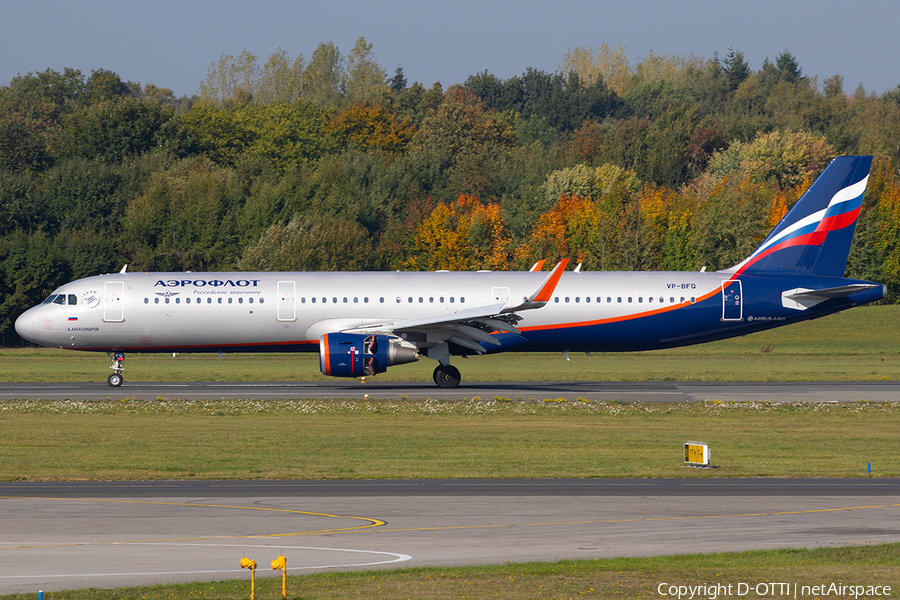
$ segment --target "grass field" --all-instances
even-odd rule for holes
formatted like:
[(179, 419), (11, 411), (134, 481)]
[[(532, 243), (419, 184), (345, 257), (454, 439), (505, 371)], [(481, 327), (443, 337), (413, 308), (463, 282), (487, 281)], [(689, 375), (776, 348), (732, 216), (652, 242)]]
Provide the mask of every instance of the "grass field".
[[(0, 401), (0, 480), (244, 479), (398, 478), (693, 477), (809, 477), (866, 476), (866, 464), (871, 463), (873, 476), (900, 475), (896, 445), (900, 421), (900, 402), (881, 404), (862, 402), (835, 404), (803, 403), (617, 403), (566, 401), (517, 401), (473, 398), (465, 401), (345, 400), (258, 401), (254, 400), (60, 401)], [(689, 439), (710, 443), (714, 469), (700, 470), (683, 467), (682, 444)]]
[[(829, 548), (810, 550), (782, 550), (664, 557), (587, 560), (460, 568), (430, 568), (319, 574), (287, 577), (288, 598), (309, 599), (342, 598), (379, 599), (490, 598), (517, 600), (582, 597), (603, 599), (626, 598), (660, 598), (659, 587), (670, 597), (677, 598), (678, 586), (709, 586), (693, 598), (792, 598), (796, 583), (797, 598), (852, 598), (852, 594), (822, 594), (831, 584), (863, 587), (860, 599), (896, 597), (900, 575), (900, 543), (866, 547)], [(242, 579), (198, 584), (165, 585), (104, 590), (91, 589), (45, 594), (45, 598), (72, 600), (232, 600), (250, 597), (249, 576)], [(281, 578), (257, 578), (257, 599), (281, 598)], [(0, 600), (36, 600), (37, 594), (0, 596)], [(892, 586), (888, 594), (871, 594), (873, 586)], [(269, 566), (257, 557), (261, 574)], [(813, 593), (812, 586), (826, 586), (818, 593)], [(740, 584), (750, 590), (739, 596)], [(791, 587), (776, 586), (772, 583), (786, 584)], [(731, 594), (724, 593), (730, 584)], [(727, 586), (712, 590), (711, 586)]]
[[(573, 353), (569, 362), (559, 354), (506, 354), (454, 360), (466, 381), (557, 380), (637, 381), (642, 380), (723, 381), (801, 381), (900, 380), (900, 306), (861, 307), (825, 318), (719, 342), (662, 351), (634, 353), (598, 353), (591, 357)], [(126, 379), (136, 381), (316, 381), (329, 379), (319, 373), (317, 354), (240, 354), (219, 356), (215, 354), (145, 355), (131, 354), (126, 360)], [(27, 348), (0, 350), (0, 380), (17, 382), (104, 381), (109, 371), (105, 354)], [(378, 380), (405, 381), (430, 381), (435, 362), (424, 358), (414, 364), (397, 366), (378, 376)]]

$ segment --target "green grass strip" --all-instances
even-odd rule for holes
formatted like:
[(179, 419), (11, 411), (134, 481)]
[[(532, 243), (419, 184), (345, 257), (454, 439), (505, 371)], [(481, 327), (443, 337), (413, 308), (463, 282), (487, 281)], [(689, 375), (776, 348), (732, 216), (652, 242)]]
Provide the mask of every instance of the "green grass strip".
[[(808, 403), (733, 402), (667, 403), (618, 403), (575, 401), (519, 401), (473, 398), (465, 401), (345, 400), (205, 400), (1, 401), (0, 411), (0, 480), (278, 479), (389, 478), (720, 477), (863, 477), (870, 462), (873, 476), (897, 476), (896, 434), (900, 429), (900, 402)], [(709, 443), (714, 470), (687, 469), (683, 463), (683, 443), (691, 439)]]
[[(792, 598), (795, 584), (798, 598), (855, 597), (850, 594), (826, 594), (830, 586), (862, 586), (864, 591), (879, 586), (892, 586), (889, 594), (858, 593), (857, 598), (884, 598), (897, 596), (900, 580), (900, 543), (868, 546), (810, 549), (787, 549), (731, 553), (562, 561), (554, 563), (530, 563), (467, 567), (440, 567), (312, 574), (287, 577), (288, 597), (308, 600), (325, 598), (398, 599), (489, 598), (517, 600), (557, 598), (660, 598), (660, 588), (667, 594), (679, 586), (695, 589), (695, 598)], [(44, 594), (47, 599), (86, 600), (232, 600), (250, 597), (249, 573), (245, 578), (226, 581), (122, 588), (109, 590), (89, 589)], [(257, 599), (281, 598), (281, 578), (269, 576), (257, 578)], [(0, 595), (0, 600), (35, 600), (38, 594)], [(258, 556), (259, 573), (270, 572), (267, 561)], [(748, 591), (739, 597), (742, 583)]]

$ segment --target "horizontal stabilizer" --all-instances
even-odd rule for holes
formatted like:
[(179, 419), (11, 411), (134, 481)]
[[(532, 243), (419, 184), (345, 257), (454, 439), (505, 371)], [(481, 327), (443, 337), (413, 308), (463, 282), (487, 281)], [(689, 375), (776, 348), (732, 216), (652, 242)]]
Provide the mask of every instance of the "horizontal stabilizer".
[(796, 288), (782, 293), (782, 305), (786, 308), (790, 308), (796, 310), (806, 310), (820, 303), (830, 299), (847, 297), (855, 293), (875, 288), (881, 286), (877, 284), (852, 284), (843, 286), (816, 290), (801, 288)]

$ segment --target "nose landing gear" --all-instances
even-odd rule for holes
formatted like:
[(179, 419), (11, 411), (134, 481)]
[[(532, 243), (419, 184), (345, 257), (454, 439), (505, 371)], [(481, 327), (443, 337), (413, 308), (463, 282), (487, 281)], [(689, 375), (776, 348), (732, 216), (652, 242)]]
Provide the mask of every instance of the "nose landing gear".
[(120, 387), (124, 381), (124, 378), (121, 373), (124, 369), (124, 360), (125, 356), (123, 352), (116, 351), (113, 355), (108, 354), (113, 362), (113, 363), (110, 367), (114, 372), (108, 376), (108, 384), (112, 387)]

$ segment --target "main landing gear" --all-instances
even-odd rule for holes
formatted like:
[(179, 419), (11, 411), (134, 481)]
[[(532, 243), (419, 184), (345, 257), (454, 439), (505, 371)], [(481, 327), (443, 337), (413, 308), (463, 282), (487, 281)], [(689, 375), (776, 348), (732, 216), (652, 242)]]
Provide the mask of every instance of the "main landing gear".
[(108, 384), (112, 387), (120, 387), (124, 381), (124, 378), (121, 373), (124, 369), (124, 353), (119, 351), (118, 351), (113, 354), (108, 353), (113, 363), (110, 367), (114, 372), (108, 376)]
[(434, 381), (440, 388), (455, 388), (461, 383), (461, 375), (459, 370), (453, 366), (448, 364), (446, 365), (440, 364), (434, 369), (433, 376)]

